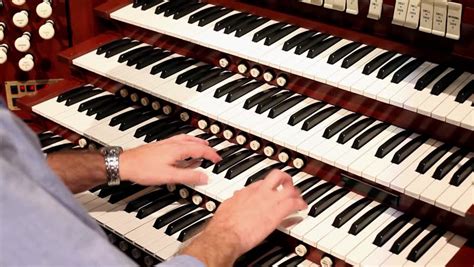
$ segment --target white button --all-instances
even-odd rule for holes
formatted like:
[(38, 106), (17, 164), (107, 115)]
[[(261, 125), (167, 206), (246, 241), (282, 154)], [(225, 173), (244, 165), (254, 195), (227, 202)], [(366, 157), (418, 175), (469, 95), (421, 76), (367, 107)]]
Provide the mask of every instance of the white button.
[(383, 2), (383, 0), (371, 0), (369, 5), (369, 9), (367, 17), (371, 19), (378, 20), (381, 18)]
[(408, 7), (408, 0), (396, 0), (396, 2), (394, 8), (394, 12), (392, 22), (392, 24), (399, 25), (401, 26), (405, 24)]
[(287, 83), (288, 82), (286, 77), (282, 76), (279, 76), (276, 81), (278, 86), (284, 87)]
[(179, 190), (179, 194), (181, 197), (181, 198), (185, 199), (189, 197), (189, 190), (185, 189), (187, 188), (183, 188)]
[(259, 141), (255, 140), (254, 140), (250, 142), (250, 148), (255, 151), (259, 149), (261, 145)]
[(239, 73), (243, 74), (247, 72), (248, 68), (247, 65), (246, 65), (242, 63), (243, 64), (239, 64), (237, 68), (239, 72)]
[(190, 114), (189, 116), (188, 112), (181, 112), (180, 115), (180, 119), (184, 122), (188, 121), (190, 118)]
[(85, 148), (86, 147), (88, 143), (86, 139), (82, 138), (78, 140), (78, 143), (81, 148)]
[(138, 102), (139, 98), (138, 94), (136, 93), (132, 93), (130, 96), (131, 101), (134, 102)]
[(4, 41), (3, 40), (5, 36), (4, 35), (5, 27), (5, 23), (1, 22), (0, 23), (0, 41)]
[(299, 158), (297, 158), (293, 160), (293, 164), (296, 168), (301, 169), (303, 168), (305, 163), (303, 159)]
[(299, 245), (295, 248), (295, 252), (298, 256), (303, 257), (307, 254), (308, 251), (305, 245), (301, 244)]
[(214, 201), (210, 201), (206, 202), (205, 206), (206, 208), (209, 212), (213, 212), (217, 207)]
[(28, 23), (29, 19), (28, 18), (28, 12), (24, 10), (23, 10), (19, 12), (15, 13), (12, 20), (15, 26), (21, 28), (25, 27)]
[(261, 72), (259, 68), (254, 67), (254, 69), (253, 67), (250, 71), (251, 76), (254, 78), (256, 78), (260, 76)]
[(404, 26), (409, 28), (414, 29), (418, 28), (420, 17), (420, 8), (421, 0), (410, 0), (409, 2), (407, 14)]
[(240, 145), (242, 145), (246, 143), (247, 141), (247, 139), (245, 135), (238, 135), (236, 138), (237, 143)]
[(41, 38), (42, 38), (45, 40), (49, 40), (53, 38), (55, 34), (54, 24), (53, 21), (49, 20), (47, 22), (40, 27), (38, 31)]
[(211, 133), (216, 134), (218, 134), (220, 131), (220, 126), (216, 124), (212, 124), (210, 127), (210, 129)]
[(448, 2), (448, 10), (447, 27), (446, 32), (447, 30), (446, 37), (449, 38), (459, 40), (460, 38), (461, 24), (462, 4), (458, 3), (450, 2)]
[(146, 107), (147, 106), (150, 104), (150, 101), (148, 97), (142, 97), (140, 101), (141, 104)]
[(203, 130), (207, 128), (208, 126), (208, 124), (206, 120), (199, 120), (198, 123), (198, 127)]
[(275, 151), (275, 149), (271, 146), (266, 146), (263, 151), (264, 151), (264, 154), (268, 157), (270, 157), (274, 155)]
[(12, 0), (12, 3), (15, 5), (19, 6), (25, 4), (26, 0)]
[(219, 61), (219, 66), (223, 68), (227, 68), (228, 67), (230, 63), (228, 59), (226, 58), (221, 58)]
[(232, 131), (227, 129), (227, 131), (226, 129), (223, 133), (224, 138), (228, 140), (232, 138), (234, 134), (233, 133)]
[(121, 89), (120, 92), (120, 96), (124, 98), (128, 97), (129, 93), (127, 89)]
[(278, 160), (279, 158), (280, 162), (285, 163), (289, 160), (289, 156), (287, 152), (281, 152), (278, 156)]
[(168, 191), (170, 192), (174, 192), (176, 189), (176, 185), (168, 185), (166, 186)]
[(331, 258), (326, 256), (322, 258), (320, 262), (321, 266), (324, 267), (331, 267), (333, 266), (333, 262)]
[(171, 106), (170, 105), (166, 105), (164, 106), (163, 107), (163, 112), (166, 116), (167, 115), (171, 114), (173, 110)]
[(432, 34), (444, 37), (446, 33), (447, 8), (447, 2), (448, 1), (444, 0), (442, 1), (438, 1), (434, 3), (433, 21)]
[(359, 11), (358, 0), (347, 0), (347, 4), (346, 13), (352, 14), (354, 15), (358, 15)]
[(7, 61), (8, 57), (7, 52), (8, 54), (8, 45), (4, 44), (0, 46), (0, 64), (4, 64)]
[(421, 14), (419, 30), (423, 32), (430, 33), (432, 32), (433, 22), (434, 3), (432, 2), (435, 0), (423, 0), (421, 3)]
[(31, 45), (30, 38), (31, 34), (27, 32), (26, 31), (23, 35), (15, 40), (15, 48), (20, 52), (25, 52), (29, 50)]
[(47, 0), (46, 0), (36, 6), (36, 12), (38, 16), (45, 19), (51, 16), (52, 14), (52, 8), (50, 2)]
[(26, 56), (21, 59), (20, 60), (18, 65), (21, 70), (25, 72), (31, 71), (34, 67), (34, 60), (32, 55), (31, 54), (27, 54)]
[(192, 198), (192, 202), (196, 205), (200, 205), (202, 203), (203, 199), (200, 195), (194, 195)]
[(152, 109), (157, 111), (161, 108), (161, 104), (157, 101), (153, 101), (151, 105)]
[(267, 82), (269, 82), (273, 80), (274, 78), (274, 76), (272, 72), (265, 72), (263, 76), (264, 80)]

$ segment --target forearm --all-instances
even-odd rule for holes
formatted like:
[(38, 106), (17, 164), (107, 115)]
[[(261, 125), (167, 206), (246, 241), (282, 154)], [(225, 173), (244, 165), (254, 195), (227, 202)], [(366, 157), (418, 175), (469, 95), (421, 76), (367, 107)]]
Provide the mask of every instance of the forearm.
[(104, 160), (104, 158), (99, 151), (70, 151), (66, 152), (59, 152), (48, 155), (47, 160), (48, 164), (53, 171), (61, 178), (65, 185), (69, 188), (71, 192), (76, 193), (84, 191), (107, 181)]

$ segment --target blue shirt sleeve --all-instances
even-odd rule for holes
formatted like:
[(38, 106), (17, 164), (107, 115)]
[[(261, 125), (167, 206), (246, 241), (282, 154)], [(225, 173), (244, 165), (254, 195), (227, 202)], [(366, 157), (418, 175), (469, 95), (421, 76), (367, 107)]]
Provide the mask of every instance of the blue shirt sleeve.
[(187, 255), (180, 255), (158, 265), (157, 267), (205, 267), (205, 266), (202, 262), (191, 256)]

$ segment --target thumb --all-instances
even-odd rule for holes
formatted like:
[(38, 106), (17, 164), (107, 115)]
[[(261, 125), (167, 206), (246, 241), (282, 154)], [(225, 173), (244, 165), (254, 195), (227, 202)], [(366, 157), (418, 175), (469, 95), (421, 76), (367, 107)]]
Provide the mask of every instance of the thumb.
[(175, 168), (172, 173), (173, 173), (173, 177), (171, 177), (171, 183), (178, 183), (192, 185), (202, 185), (207, 184), (208, 180), (208, 176), (204, 173), (200, 171), (188, 169), (183, 169)]

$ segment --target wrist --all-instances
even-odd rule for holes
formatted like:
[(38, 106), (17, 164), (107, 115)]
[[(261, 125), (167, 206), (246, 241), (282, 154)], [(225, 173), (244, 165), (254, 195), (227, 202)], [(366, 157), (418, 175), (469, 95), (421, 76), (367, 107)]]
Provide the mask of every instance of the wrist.
[(132, 160), (130, 156), (129, 150), (122, 152), (119, 157), (119, 171), (122, 181), (129, 181), (131, 176), (132, 178), (133, 176), (133, 169), (134, 171)]

